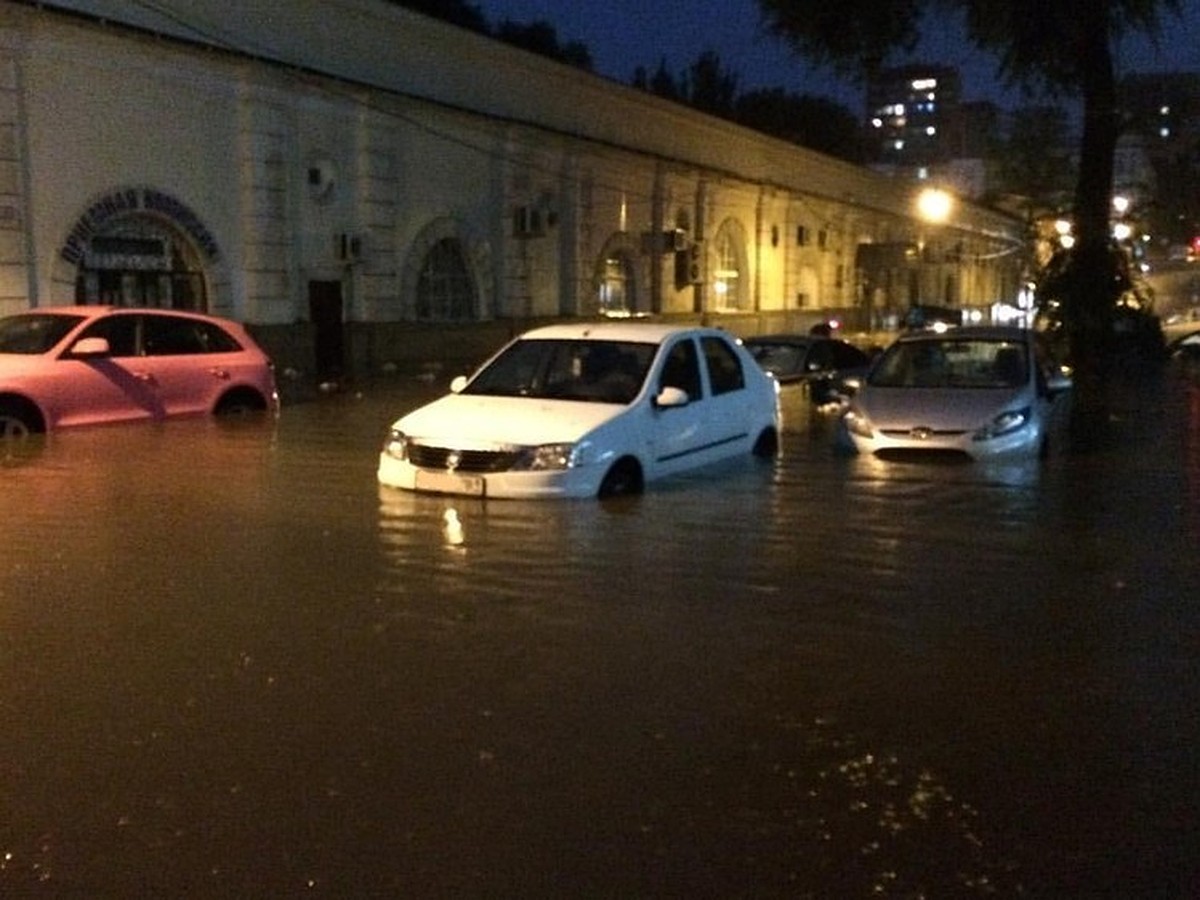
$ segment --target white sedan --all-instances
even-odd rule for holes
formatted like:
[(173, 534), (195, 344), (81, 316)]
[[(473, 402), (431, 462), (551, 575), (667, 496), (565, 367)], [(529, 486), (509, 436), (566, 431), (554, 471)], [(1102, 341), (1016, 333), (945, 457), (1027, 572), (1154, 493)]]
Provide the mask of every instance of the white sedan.
[(778, 383), (758, 366), (739, 340), (719, 329), (636, 323), (557, 324), (527, 332), (505, 346), (469, 378), (455, 378), (449, 394), (395, 421), (379, 458), (378, 481), (389, 487), (448, 494), (510, 498), (599, 497), (639, 492), (647, 482), (744, 454), (772, 456), (777, 452), (780, 428)]
[(980, 326), (910, 333), (898, 338), (879, 358), (855, 394), (842, 421), (842, 436), (859, 452), (884, 457), (941, 455), (975, 459), (1041, 455), (1047, 451), (1050, 433), (1063, 423), (1058, 397), (1070, 387), (1070, 381), (1043, 359), (1035, 333), (1024, 329)]

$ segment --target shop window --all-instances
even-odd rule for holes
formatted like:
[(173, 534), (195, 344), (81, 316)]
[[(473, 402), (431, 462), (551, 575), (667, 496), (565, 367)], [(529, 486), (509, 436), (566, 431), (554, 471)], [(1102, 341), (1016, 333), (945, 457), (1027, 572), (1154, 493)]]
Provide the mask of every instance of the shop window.
[(603, 271), (599, 289), (598, 304), (600, 315), (622, 315), (631, 313), (636, 307), (633, 291), (634, 282), (629, 257), (623, 253), (617, 253), (604, 259)]
[(424, 258), (416, 286), (416, 314), (418, 319), (428, 321), (469, 321), (475, 319), (475, 286), (459, 240), (448, 236), (433, 243)]
[(207, 308), (205, 279), (195, 253), (187, 243), (159, 222), (138, 216), (119, 220), (108, 230), (93, 237), (84, 255), (76, 276), (75, 301), (82, 305), (100, 304), (127, 307), (143, 307), (197, 311), (204, 312)]

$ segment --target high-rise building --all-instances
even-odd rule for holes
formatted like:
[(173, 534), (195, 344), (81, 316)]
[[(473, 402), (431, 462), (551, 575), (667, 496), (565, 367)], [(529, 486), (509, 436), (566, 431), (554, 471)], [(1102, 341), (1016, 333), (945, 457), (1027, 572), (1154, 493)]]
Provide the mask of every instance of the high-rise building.
[(956, 155), (953, 136), (958, 129), (961, 104), (961, 81), (958, 71), (953, 67), (915, 64), (885, 70), (867, 86), (868, 138), (874, 149), (877, 162), (896, 169), (916, 171), (945, 161)]
[(1200, 237), (1200, 73), (1178, 72), (1134, 74), (1122, 79), (1119, 88), (1125, 142), (1136, 139), (1154, 173), (1154, 195), (1143, 196), (1140, 212), (1158, 242), (1168, 247), (1186, 246)]

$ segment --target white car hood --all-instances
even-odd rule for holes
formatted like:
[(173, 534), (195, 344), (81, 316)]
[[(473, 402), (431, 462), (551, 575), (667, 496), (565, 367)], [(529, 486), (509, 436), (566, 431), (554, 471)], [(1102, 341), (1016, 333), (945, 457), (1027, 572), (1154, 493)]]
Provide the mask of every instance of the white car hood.
[(886, 430), (926, 427), (939, 431), (966, 431), (981, 427), (1003, 412), (1029, 405), (1029, 399), (1022, 400), (1025, 390), (886, 388), (868, 388), (860, 392), (855, 404), (877, 429)]
[(393, 427), (416, 439), (434, 442), (445, 436), (448, 443), (459, 449), (486, 449), (501, 445), (531, 446), (540, 444), (573, 442), (632, 407), (613, 404), (577, 402), (531, 398), (449, 394), (402, 417)]

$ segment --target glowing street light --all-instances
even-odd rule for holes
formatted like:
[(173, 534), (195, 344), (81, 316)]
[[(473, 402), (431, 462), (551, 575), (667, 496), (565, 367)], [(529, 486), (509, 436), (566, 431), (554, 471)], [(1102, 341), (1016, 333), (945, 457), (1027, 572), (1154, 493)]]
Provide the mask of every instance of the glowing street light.
[(943, 189), (935, 188), (925, 188), (917, 197), (916, 206), (918, 214), (925, 221), (936, 224), (940, 224), (947, 221), (953, 209), (954, 202), (952, 195)]

